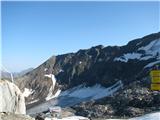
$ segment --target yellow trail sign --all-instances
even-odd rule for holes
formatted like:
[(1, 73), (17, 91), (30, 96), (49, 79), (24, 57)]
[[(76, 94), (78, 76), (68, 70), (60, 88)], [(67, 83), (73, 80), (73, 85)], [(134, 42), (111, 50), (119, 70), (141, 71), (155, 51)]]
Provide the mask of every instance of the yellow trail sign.
[(160, 84), (151, 84), (151, 90), (160, 90)]
[(150, 72), (151, 80), (152, 84), (151, 85), (151, 90), (160, 90), (160, 70), (153, 70)]
[(160, 77), (160, 70), (152, 70), (150, 73), (151, 77)]
[(152, 78), (152, 83), (160, 83), (160, 77), (152, 77), (151, 80)]

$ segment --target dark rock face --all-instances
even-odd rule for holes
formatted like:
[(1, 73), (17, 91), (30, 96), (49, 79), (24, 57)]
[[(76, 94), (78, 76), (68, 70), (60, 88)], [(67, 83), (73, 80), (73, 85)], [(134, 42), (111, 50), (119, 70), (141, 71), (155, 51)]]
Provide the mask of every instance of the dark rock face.
[[(160, 33), (156, 33), (144, 37), (139, 39), (134, 40), (128, 43), (127, 45), (119, 47), (119, 46), (113, 46), (104, 47), (101, 45), (93, 47), (89, 49), (83, 50), (79, 50), (78, 52), (55, 56), (53, 56), (41, 65), (35, 69), (29, 72), (23, 76), (17, 79), (17, 83), (21, 89), (28, 88), (36, 91), (25, 99), (28, 103), (33, 100), (40, 99), (40, 101), (44, 101), (44, 99), (47, 95), (51, 86), (52, 82), (49, 78), (43, 77), (46, 73), (45, 69), (48, 68), (47, 72), (50, 74), (54, 74), (57, 80), (56, 87), (54, 94), (58, 88), (65, 90), (76, 86), (84, 83), (89, 86), (91, 86), (98, 83), (106, 87), (112, 85), (119, 80), (122, 80), (125, 86), (135, 81), (139, 81), (146, 76), (148, 76), (149, 68), (144, 69), (144, 66), (152, 62), (155, 62), (158, 58), (158, 56), (153, 56), (152, 58), (145, 60), (134, 59), (130, 59), (126, 62), (120, 61), (116, 61), (115, 58), (123, 58), (124, 54), (132, 53), (136, 53), (141, 54), (145, 56), (145, 51), (138, 49), (145, 46), (151, 43), (151, 42), (160, 38)], [(146, 81), (144, 87), (148, 87), (150, 83)]]

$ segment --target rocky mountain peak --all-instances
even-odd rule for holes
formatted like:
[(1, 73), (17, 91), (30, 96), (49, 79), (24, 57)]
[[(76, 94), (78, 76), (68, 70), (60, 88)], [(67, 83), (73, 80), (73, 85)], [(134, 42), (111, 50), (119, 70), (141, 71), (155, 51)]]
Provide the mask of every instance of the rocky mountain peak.
[[(44, 101), (48, 95), (57, 95), (61, 94), (60, 92), (80, 86), (91, 87), (97, 84), (103, 87), (109, 87), (115, 84), (119, 81), (123, 81), (122, 82), (125, 87), (135, 81), (141, 82), (142, 78), (148, 77), (149, 70), (156, 64), (160, 63), (160, 32), (159, 32), (131, 41), (127, 45), (121, 46), (109, 46), (105, 47), (101, 45), (95, 46), (88, 49), (79, 50), (78, 52), (55, 56), (53, 56), (46, 61), (38, 67), (21, 77), (17, 79), (17, 83), (24, 92), (25, 87), (31, 91), (28, 97), (26, 98), (27, 104), (34, 103), (32, 102), (36, 101), (36, 103)], [(55, 79), (53, 82), (52, 77), (45, 77), (47, 76), (51, 76), (54, 75)], [(144, 82), (146, 86), (150, 86), (148, 82)], [(54, 82), (54, 89), (51, 90), (53, 87)]]

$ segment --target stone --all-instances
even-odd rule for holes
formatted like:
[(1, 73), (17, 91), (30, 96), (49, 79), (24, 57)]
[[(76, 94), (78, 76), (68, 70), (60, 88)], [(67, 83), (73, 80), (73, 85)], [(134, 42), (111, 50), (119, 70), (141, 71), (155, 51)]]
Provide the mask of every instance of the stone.
[(6, 80), (0, 80), (0, 112), (9, 112), (17, 114), (26, 114), (25, 99), (18, 87), (13, 83), (10, 82)]

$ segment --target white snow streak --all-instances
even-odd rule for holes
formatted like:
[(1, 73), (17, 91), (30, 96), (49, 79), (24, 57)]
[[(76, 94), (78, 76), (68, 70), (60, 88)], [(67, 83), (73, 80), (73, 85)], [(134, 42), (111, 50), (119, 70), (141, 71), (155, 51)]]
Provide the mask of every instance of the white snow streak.
[(160, 63), (160, 59), (159, 61), (152, 62), (145, 66), (144, 68), (152, 67), (153, 66), (159, 63)]
[(49, 88), (49, 92), (46, 98), (46, 100), (49, 100), (53, 98), (58, 97), (61, 91), (62, 90), (58, 90), (55, 94), (54, 96), (53, 92), (56, 84), (56, 79), (54, 75), (52, 74), (45, 74), (45, 77), (51, 78), (52, 80), (52, 85), (50, 89)]
[(64, 72), (63, 68), (62, 70), (61, 68), (59, 71), (60, 74), (60, 72)]
[(114, 59), (114, 61), (128, 62), (129, 59), (133, 59), (131, 60), (136, 59), (140, 59), (142, 55), (143, 54), (135, 53), (129, 53), (125, 54), (122, 56)]
[(72, 116), (70, 117), (66, 117), (61, 119), (55, 118), (45, 118), (45, 120), (90, 120), (88, 118), (80, 116)]
[(34, 100), (28, 103), (29, 104), (35, 103), (36, 102), (40, 100), (38, 99), (36, 100)]

